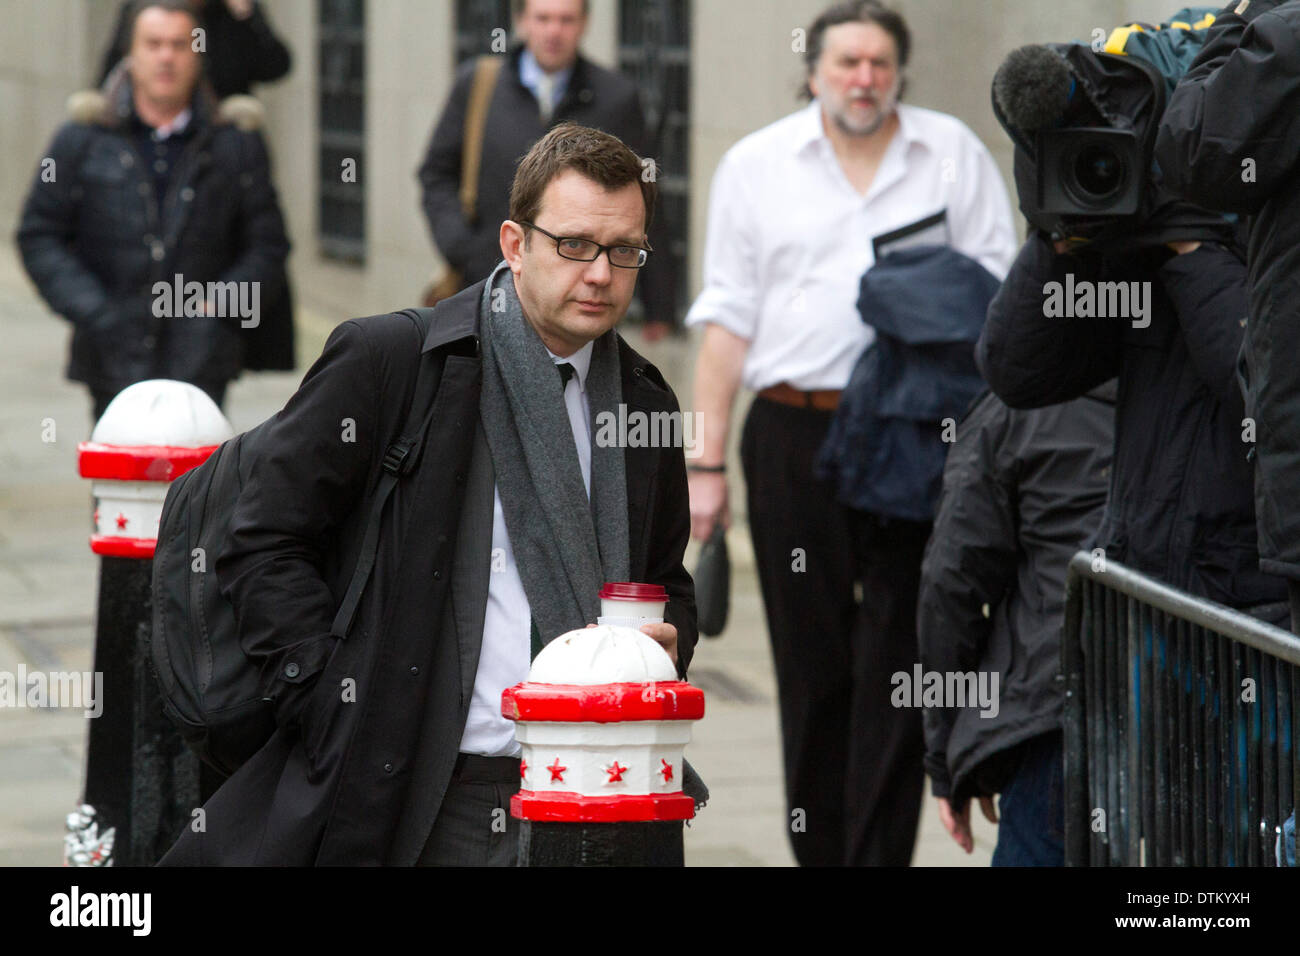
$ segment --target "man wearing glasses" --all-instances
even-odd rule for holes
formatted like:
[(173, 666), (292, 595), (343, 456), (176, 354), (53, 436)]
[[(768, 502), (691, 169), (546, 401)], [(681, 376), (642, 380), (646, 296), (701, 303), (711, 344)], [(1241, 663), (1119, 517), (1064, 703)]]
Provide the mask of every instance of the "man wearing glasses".
[(892, 234), (917, 242), (948, 244), (1001, 278), (1015, 255), (1015, 238), (1006, 190), (989, 153), (963, 123), (948, 115), (898, 104), (911, 40), (902, 16), (868, 0), (825, 10), (808, 31), (806, 53), (809, 106), (747, 137), (726, 152), (712, 183), (703, 289), (687, 316), (686, 324), (705, 326), (696, 369), (694, 403), (704, 423), (699, 462), (690, 465), (692, 536), (707, 539), (717, 522), (729, 523), (725, 461), (731, 407), (740, 384), (758, 394), (746, 418), (741, 444), (751, 530), (779, 688), (790, 840), (802, 865), (905, 865), (910, 861), (921, 804), (924, 749), (920, 711), (891, 707), (891, 674), (909, 672), (918, 659), (915, 619), (920, 566), (931, 524), (846, 509), (836, 501), (836, 485), (814, 477), (814, 461), (855, 363), (875, 337), (856, 307), (862, 275), (875, 263), (877, 242)]
[[(270, 741), (207, 802), (205, 833), (187, 832), (164, 863), (514, 865), (519, 831), (509, 812), (510, 797), (546, 769), (521, 766), (513, 724), (501, 715), (501, 690), (527, 679), (532, 658), (547, 640), (595, 621), (604, 581), (657, 582), (669, 592), (665, 622), (641, 628), (668, 651), (683, 678), (697, 638), (693, 584), (682, 563), (690, 525), (683, 448), (618, 446), (593, 439), (592, 421), (623, 406), (679, 414), (677, 400), (659, 372), (614, 332), (650, 253), (645, 238), (656, 192), (635, 152), (610, 134), (566, 123), (545, 134), (520, 163), (499, 237), (504, 259), (488, 278), (439, 305), (423, 342), (409, 317), (390, 315), (351, 320), (334, 331), (321, 358), (271, 426), (275, 433), (241, 494), (216, 573), (236, 609), (246, 652), (263, 659), (279, 727)], [(351, 570), (338, 536), (352, 532), (412, 396), (418, 361), (443, 363), (428, 434), (413, 471), (397, 486), (372, 575), (347, 641), (328, 636), (337, 597)]]

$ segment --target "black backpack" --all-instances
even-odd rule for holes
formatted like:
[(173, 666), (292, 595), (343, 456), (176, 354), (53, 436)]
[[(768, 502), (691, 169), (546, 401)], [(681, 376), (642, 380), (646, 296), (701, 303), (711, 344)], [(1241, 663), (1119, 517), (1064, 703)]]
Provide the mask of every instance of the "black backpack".
[[(178, 477), (169, 488), (162, 510), (152, 571), (153, 616), (150, 643), (152, 664), (161, 689), (164, 711), (200, 758), (226, 775), (232, 773), (266, 743), (275, 728), (272, 701), (261, 693), (259, 666), (243, 653), (233, 608), (220, 592), (212, 563), (227, 542), (233, 510), (268, 424), (263, 423), (222, 443), (203, 464)], [(412, 470), (432, 416), (433, 401), (441, 372), (441, 363), (431, 356), (421, 360), (409, 413), (397, 439), (385, 449), (381, 476), (374, 491), (354, 573), (331, 628), (332, 636), (345, 639), (375, 561), (382, 511), (396, 484)], [(423, 343), (430, 325), (432, 309), (409, 309), (402, 312), (416, 324)]]

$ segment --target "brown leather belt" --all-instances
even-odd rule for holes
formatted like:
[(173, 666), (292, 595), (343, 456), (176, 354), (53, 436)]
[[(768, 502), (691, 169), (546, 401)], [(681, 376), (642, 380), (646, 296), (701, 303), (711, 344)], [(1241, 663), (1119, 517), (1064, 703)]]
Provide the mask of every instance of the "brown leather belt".
[(799, 390), (787, 384), (783, 383), (758, 391), (759, 397), (791, 406), (828, 411), (834, 411), (838, 404), (843, 390), (825, 390), (805, 391)]

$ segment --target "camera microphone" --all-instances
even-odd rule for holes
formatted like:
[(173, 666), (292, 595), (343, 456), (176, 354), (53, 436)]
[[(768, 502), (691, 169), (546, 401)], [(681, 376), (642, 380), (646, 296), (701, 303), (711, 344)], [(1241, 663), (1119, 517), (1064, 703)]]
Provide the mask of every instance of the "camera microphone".
[(1070, 105), (1074, 90), (1074, 81), (1071, 69), (1064, 59), (1044, 45), (1026, 45), (1012, 51), (997, 70), (993, 80), (993, 95), (1007, 122), (1020, 130), (1030, 133), (1057, 125), (1065, 115)]

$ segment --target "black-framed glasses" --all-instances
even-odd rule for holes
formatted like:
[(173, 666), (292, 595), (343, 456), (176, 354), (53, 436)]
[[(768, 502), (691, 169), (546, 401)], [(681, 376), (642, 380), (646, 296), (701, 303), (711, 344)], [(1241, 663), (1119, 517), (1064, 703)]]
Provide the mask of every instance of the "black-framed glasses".
[(626, 245), (616, 245), (606, 246), (585, 238), (557, 236), (529, 221), (521, 221), (520, 225), (534, 229), (555, 241), (557, 253), (564, 258), (576, 261), (592, 262), (604, 251), (611, 265), (619, 268), (638, 269), (645, 265), (652, 248)]

